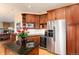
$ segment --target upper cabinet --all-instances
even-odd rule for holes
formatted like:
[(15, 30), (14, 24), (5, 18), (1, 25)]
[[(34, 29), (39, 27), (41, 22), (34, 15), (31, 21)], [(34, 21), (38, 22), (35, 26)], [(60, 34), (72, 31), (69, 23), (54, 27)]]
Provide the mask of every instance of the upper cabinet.
[(38, 18), (39, 20), (39, 16), (35, 15), (31, 15), (29, 14), (25, 17), (27, 18), (26, 22), (35, 22), (39, 21)]
[(65, 19), (65, 8), (58, 8), (60, 9), (56, 9), (55, 12), (55, 18), (56, 20), (61, 19)]
[(47, 28), (47, 23), (48, 19), (47, 18), (47, 14), (43, 14), (39, 16), (40, 22), (40, 28)]
[(49, 11), (47, 11), (48, 20), (55, 20), (55, 11), (53, 10)]
[(56, 20), (61, 19), (65, 19), (65, 8), (59, 8), (57, 9), (53, 9), (55, 10), (48, 11), (48, 20)]
[(40, 24), (47, 23), (48, 19), (47, 18), (47, 14), (42, 14), (44, 15), (40, 15)]
[(33, 23), (34, 24), (34, 28), (39, 28), (39, 15), (31, 14), (22, 14), (22, 23), (24, 24), (29, 23)]
[(65, 8), (66, 21), (68, 21), (65, 23), (70, 24), (75, 24), (79, 23), (79, 8), (78, 4), (70, 6), (69, 6)]
[(77, 22), (75, 23), (79, 24), (79, 4), (76, 5), (76, 10), (73, 12), (76, 12), (76, 18)]

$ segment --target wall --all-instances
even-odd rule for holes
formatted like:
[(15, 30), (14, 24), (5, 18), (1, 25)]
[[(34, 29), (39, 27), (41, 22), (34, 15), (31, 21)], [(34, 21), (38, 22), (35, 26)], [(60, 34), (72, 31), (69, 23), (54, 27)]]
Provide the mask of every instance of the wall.
[(14, 28), (16, 33), (16, 25), (17, 23), (21, 23), (22, 25), (22, 18), (21, 14), (16, 14), (14, 20)]
[(0, 28), (3, 28), (3, 24), (4, 23), (0, 22)]
[[(14, 31), (17, 32), (16, 29), (16, 25), (17, 23), (21, 23), (22, 25), (22, 18), (21, 14), (16, 14), (14, 18)], [(16, 35), (16, 40), (18, 40), (18, 37)]]

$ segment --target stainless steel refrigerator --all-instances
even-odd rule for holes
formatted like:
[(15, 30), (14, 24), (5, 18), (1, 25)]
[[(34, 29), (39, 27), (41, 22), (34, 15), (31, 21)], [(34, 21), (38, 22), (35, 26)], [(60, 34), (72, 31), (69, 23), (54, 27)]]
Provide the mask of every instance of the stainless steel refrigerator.
[(58, 19), (60, 20), (48, 21), (47, 24), (47, 50), (54, 53), (62, 55), (66, 54), (66, 24), (64, 19)]

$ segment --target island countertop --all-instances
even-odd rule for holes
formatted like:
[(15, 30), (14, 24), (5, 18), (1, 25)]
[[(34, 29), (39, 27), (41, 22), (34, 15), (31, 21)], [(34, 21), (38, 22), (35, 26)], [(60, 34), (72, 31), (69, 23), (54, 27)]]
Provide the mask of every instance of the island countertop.
[[(14, 51), (15, 55), (28, 55), (29, 53), (30, 52), (37, 47), (40, 47), (39, 46), (39, 44), (35, 44), (35, 46), (31, 48), (26, 48), (28, 47), (22, 48), (20, 48), (16, 43), (8, 42), (10, 43), (5, 43), (4, 46), (5, 48), (10, 49), (13, 53)], [(37, 52), (39, 52), (38, 50)], [(38, 48), (38, 49), (39, 49), (40, 48)]]

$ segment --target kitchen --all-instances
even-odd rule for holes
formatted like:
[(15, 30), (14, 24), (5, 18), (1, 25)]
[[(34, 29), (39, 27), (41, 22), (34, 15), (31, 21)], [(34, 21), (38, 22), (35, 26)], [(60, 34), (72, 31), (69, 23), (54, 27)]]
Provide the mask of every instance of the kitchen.
[[(10, 35), (8, 40), (1, 41), (0, 48), (1, 48), (0, 50), (0, 54), (7, 55), (18, 55), (16, 54), (25, 55), (78, 55), (79, 53), (79, 46), (78, 39), (79, 41), (78, 37), (79, 31), (78, 33), (79, 16), (78, 18), (79, 12), (79, 5), (77, 2), (76, 4), (70, 3), (58, 3), (60, 4), (54, 3), (56, 4), (51, 3), (47, 4), (42, 3), (36, 4), (31, 3), (29, 4), (26, 3), (26, 4), (3, 4), (0, 6), (4, 5), (2, 6), (9, 5), (7, 6), (11, 5), (10, 6), (11, 9), (7, 12), (10, 12), (12, 15), (15, 11), (15, 15), (16, 14), (13, 21), (11, 22), (14, 22), (14, 28), (11, 26), (10, 30), (12, 30), (14, 31), (9, 33)], [(26, 46), (28, 48), (23, 49), (25, 48), (19, 49), (21, 47), (16, 44), (17, 40), (18, 42), (18, 36), (17, 38), (16, 33), (17, 31), (23, 29), (20, 27), (26, 27), (28, 32), (29, 32), (27, 38), (26, 37), (27, 41)], [(21, 9), (22, 10), (21, 12), (14, 10), (16, 9), (11, 8), (12, 6), (16, 6), (17, 10)], [(40, 5), (42, 9), (46, 8), (48, 8), (42, 11), (45, 13), (40, 12), (40, 7), (36, 7)], [(48, 53), (41, 54), (43, 53), (43, 50)], [(25, 9), (25, 6), (28, 5), (27, 9)], [(33, 13), (37, 11), (38, 9), (38, 13)], [(46, 5), (42, 7), (43, 4)], [(37, 9), (32, 9), (33, 7)], [(26, 11), (31, 11), (29, 12), (24, 12)], [(6, 16), (10, 16), (9, 14)], [(44, 12), (45, 11), (47, 12)]]

